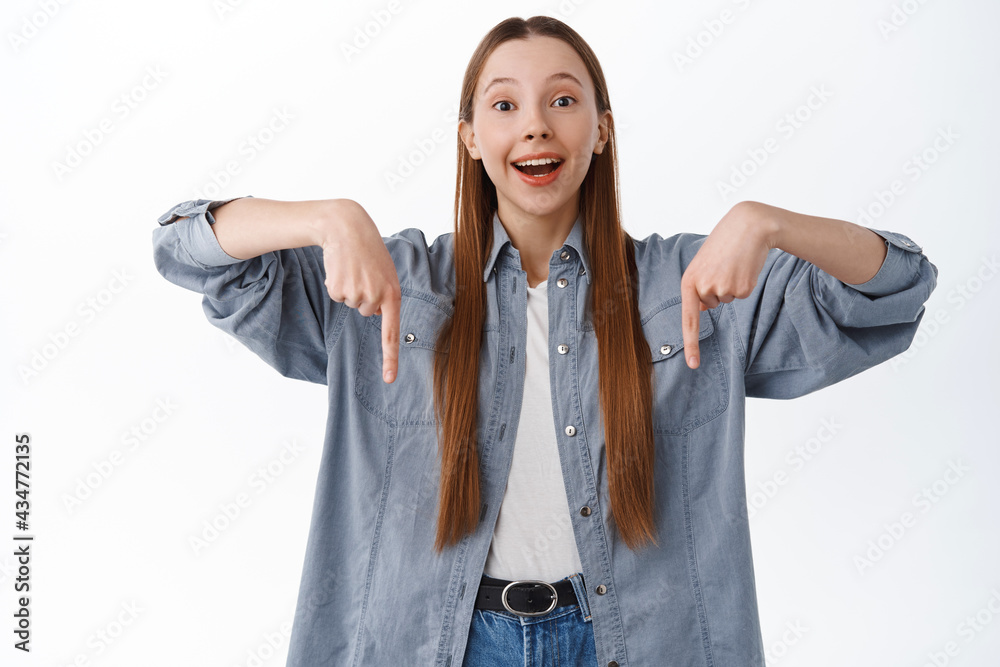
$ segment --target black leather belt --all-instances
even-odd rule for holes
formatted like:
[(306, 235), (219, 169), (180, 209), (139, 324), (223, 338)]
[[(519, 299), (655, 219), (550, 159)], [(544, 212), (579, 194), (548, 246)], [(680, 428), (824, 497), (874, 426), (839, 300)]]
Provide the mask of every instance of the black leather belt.
[(506, 611), (521, 616), (540, 616), (548, 613), (557, 607), (577, 604), (578, 602), (571, 580), (566, 579), (554, 584), (536, 580), (522, 580), (512, 581), (493, 578), (483, 574), (476, 599), (475, 608), (494, 611)]

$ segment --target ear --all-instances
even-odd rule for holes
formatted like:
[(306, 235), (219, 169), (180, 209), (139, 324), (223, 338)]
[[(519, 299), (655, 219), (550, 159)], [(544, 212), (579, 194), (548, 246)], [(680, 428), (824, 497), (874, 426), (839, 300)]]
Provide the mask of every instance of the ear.
[(612, 121), (612, 115), (610, 110), (607, 110), (600, 116), (598, 125), (599, 135), (598, 141), (595, 143), (594, 154), (598, 154), (602, 153), (609, 139), (609, 128)]
[(458, 127), (459, 134), (471, 157), (475, 160), (481, 159), (481, 156), (475, 142), (475, 136), (470, 123), (460, 119)]

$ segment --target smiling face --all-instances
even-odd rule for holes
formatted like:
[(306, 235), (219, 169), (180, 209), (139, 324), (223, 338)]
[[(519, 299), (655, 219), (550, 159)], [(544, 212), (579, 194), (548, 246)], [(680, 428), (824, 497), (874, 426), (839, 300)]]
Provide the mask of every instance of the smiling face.
[[(593, 154), (602, 152), (608, 139), (608, 111), (598, 115), (593, 84), (583, 60), (569, 44), (558, 38), (534, 36), (527, 39), (513, 39), (499, 45), (485, 62), (477, 83), (472, 124), (460, 120), (459, 132), (472, 157), (481, 161), (497, 192), (499, 215), (502, 220), (555, 220), (572, 223), (577, 215), (578, 192), (591, 164)], [(549, 164), (522, 164), (533, 159)]]

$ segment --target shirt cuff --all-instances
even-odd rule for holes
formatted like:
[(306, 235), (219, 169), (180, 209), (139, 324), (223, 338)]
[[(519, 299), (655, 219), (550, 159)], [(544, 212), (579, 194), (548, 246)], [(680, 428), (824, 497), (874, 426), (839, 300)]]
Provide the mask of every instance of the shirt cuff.
[[(209, 200), (203, 199), (187, 201), (176, 205), (159, 217), (157, 222), (162, 226), (174, 223), (180, 243), (195, 261), (205, 266), (224, 266), (244, 261), (229, 255), (223, 250), (210, 226), (215, 222), (211, 210), (231, 201), (245, 197), (234, 197), (223, 200)], [(245, 198), (253, 198), (248, 194)]]
[(867, 228), (883, 238), (887, 248), (887, 253), (879, 270), (872, 278), (865, 282), (858, 284), (844, 283), (844, 284), (870, 296), (881, 296), (893, 293), (905, 288), (911, 284), (913, 275), (917, 273), (913, 259), (906, 253), (918, 254), (922, 252), (922, 248), (905, 235), (890, 231)]

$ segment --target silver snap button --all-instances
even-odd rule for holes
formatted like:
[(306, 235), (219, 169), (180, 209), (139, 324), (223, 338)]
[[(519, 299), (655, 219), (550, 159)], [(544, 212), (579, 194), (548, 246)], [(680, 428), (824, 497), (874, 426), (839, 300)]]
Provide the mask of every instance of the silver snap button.
[(607, 591), (606, 587), (602, 584), (596, 587), (596, 593), (599, 595), (604, 595)]
[(557, 281), (557, 286), (560, 288), (564, 288), (568, 285), (568, 281), (564, 278), (562, 278)]
[(591, 513), (591, 508), (588, 507), (590, 506), (585, 506), (580, 509), (580, 514), (585, 517), (590, 515)]
[(671, 353), (672, 347), (669, 345), (663, 345), (660, 349), (660, 353), (664, 355), (667, 355)]
[(569, 259), (570, 258), (570, 254), (567, 250), (563, 250), (560, 254), (560, 258), (565, 261)]
[(411, 343), (415, 341), (415, 335), (412, 333), (407, 333), (404, 338), (405, 343)]
[(559, 344), (561, 345), (558, 345), (557, 349), (560, 354), (564, 354), (568, 353), (569, 349), (568, 345), (563, 344)]
[(574, 426), (570, 425), (565, 427), (565, 431), (566, 435), (570, 436), (574, 436), (576, 432), (576, 430)]

